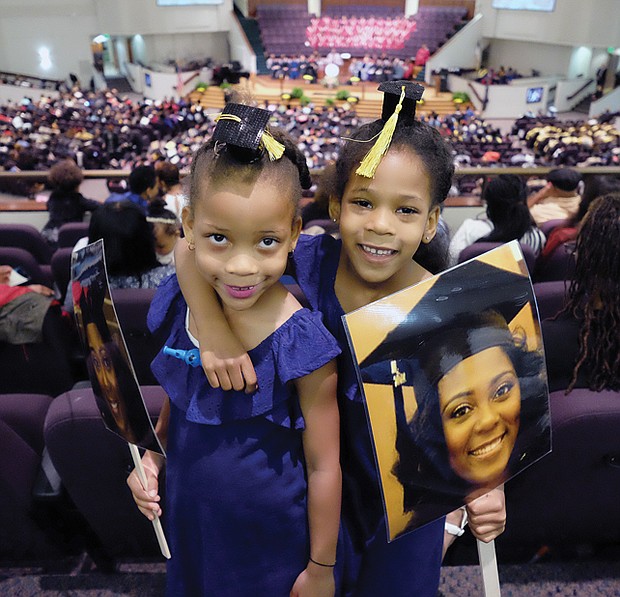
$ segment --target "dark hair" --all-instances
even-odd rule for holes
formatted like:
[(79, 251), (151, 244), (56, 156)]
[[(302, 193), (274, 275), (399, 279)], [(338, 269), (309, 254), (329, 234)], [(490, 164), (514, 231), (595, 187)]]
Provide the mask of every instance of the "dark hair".
[(139, 275), (158, 266), (152, 229), (140, 207), (130, 201), (118, 201), (120, 202), (105, 203), (95, 210), (91, 217), (88, 236), (91, 243), (99, 239), (104, 239), (104, 249), (108, 274), (112, 276), (127, 275)]
[(486, 203), (486, 212), (489, 219), (493, 224), (493, 231), (475, 242), (507, 242), (520, 239), (530, 228), (535, 227), (527, 203), (527, 193), (525, 181), (522, 177), (512, 174), (500, 174), (487, 181), (483, 187), (482, 198)]
[(164, 227), (165, 234), (171, 236), (179, 233), (181, 224), (175, 213), (166, 208), (166, 203), (164, 199), (158, 198), (149, 203), (148, 208), (147, 221), (152, 225), (158, 224)]
[(52, 166), (49, 173), (49, 183), (56, 189), (67, 192), (76, 190), (83, 180), (83, 175), (82, 171), (73, 160), (67, 159)]
[[(445, 200), (451, 187), (454, 170), (452, 149), (435, 128), (425, 123), (415, 120), (403, 122), (399, 120), (395, 129), (390, 146), (390, 151), (397, 150), (410, 151), (421, 159), (427, 171), (431, 193), (431, 205), (439, 205)], [(330, 190), (330, 195), (342, 200), (345, 188), (351, 175), (358, 166), (372, 145), (358, 141), (372, 139), (380, 133), (386, 123), (381, 118), (361, 127), (350, 136), (355, 141), (346, 141), (336, 162), (336, 175), (333, 180), (334, 186)]]
[(576, 241), (575, 272), (568, 293), (566, 305), (561, 313), (568, 312), (580, 322), (579, 341), (579, 355), (573, 371), (573, 377), (566, 391), (570, 392), (576, 383), (579, 372), (582, 367), (588, 371), (588, 384), (590, 389), (597, 391), (611, 389), (616, 391), (620, 389), (620, 342), (618, 334), (620, 327), (620, 304), (618, 300), (620, 293), (620, 193), (613, 193), (599, 197), (593, 201), (583, 221)]
[(170, 162), (162, 161), (156, 164), (155, 169), (157, 178), (168, 186), (174, 186), (180, 182), (179, 169), (176, 165)]
[(190, 174), (189, 206), (192, 213), (201, 194), (205, 179), (216, 185), (225, 184), (230, 180), (250, 181), (255, 180), (264, 172), (273, 173), (281, 183), (286, 178), (293, 187), (292, 198), (296, 213), (302, 190), (311, 187), (311, 179), (306, 160), (291, 137), (280, 129), (274, 129), (269, 132), (274, 139), (284, 145), (284, 153), (281, 159), (271, 160), (267, 152), (262, 150), (258, 154), (240, 150), (231, 145), (211, 139), (200, 148), (193, 157)]
[(156, 176), (155, 169), (151, 166), (138, 166), (133, 169), (129, 176), (128, 181), (129, 187), (132, 193), (140, 195), (150, 188), (154, 186), (156, 182)]
[(584, 188), (579, 208), (575, 216), (572, 220), (572, 224), (575, 225), (583, 219), (593, 201), (597, 198), (603, 195), (613, 193), (620, 192), (620, 176), (614, 175), (597, 175), (589, 174), (584, 177)]
[(568, 168), (560, 168), (552, 170), (548, 173), (546, 178), (553, 186), (562, 191), (567, 192), (575, 191), (582, 179), (581, 174), (575, 170)]
[[(442, 370), (441, 361), (447, 349), (454, 354), (463, 354), (463, 358), (470, 356), (464, 348), (470, 341), (471, 327), (465, 326), (450, 329), (443, 339), (436, 343), (420, 369), (424, 373), (413, 372), (414, 385), (417, 409), (411, 420), (406, 420), (402, 405), (397, 404), (397, 437), (396, 446), (399, 458), (393, 470), (404, 489), (403, 509), (408, 512), (414, 510), (417, 504), (429, 499), (429, 495), (421, 496), (422, 491), (441, 496), (449, 502), (452, 495), (455, 505), (461, 503), (476, 487), (453, 471), (450, 463), (440, 410), (438, 383), (446, 372)], [(524, 340), (513, 337), (497, 344), (511, 361), (519, 381), (521, 393), (521, 404), (519, 432), (507, 467), (508, 477), (544, 454), (544, 448), (549, 432), (549, 417), (546, 399), (547, 389), (544, 373), (544, 362), (542, 354), (537, 351), (528, 351)], [(510, 337), (505, 320), (498, 330), (505, 328)]]

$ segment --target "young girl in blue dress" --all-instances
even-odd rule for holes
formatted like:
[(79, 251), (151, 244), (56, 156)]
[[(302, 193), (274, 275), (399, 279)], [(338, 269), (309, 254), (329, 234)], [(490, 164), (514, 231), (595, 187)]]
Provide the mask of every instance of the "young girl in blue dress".
[[(426, 279), (432, 274), (422, 264), (431, 261), (431, 244), (437, 229), (440, 207), (447, 195), (453, 174), (452, 153), (435, 129), (414, 119), (416, 102), (423, 88), (408, 81), (383, 83), (379, 89), (385, 92), (382, 118), (362, 127), (343, 145), (328, 192), (330, 199), (330, 216), (339, 223), (341, 241), (328, 235), (300, 237), (293, 260), (296, 278), (311, 306), (322, 313), (325, 325), (338, 340), (344, 352), (338, 359), (338, 395), (341, 423), (341, 464), (343, 472), (343, 524), (348, 541), (343, 594), (368, 597), (379, 595), (436, 597), (442, 554), (465, 517), (460, 509), (448, 515), (445, 536), (443, 518), (388, 544), (380, 488), (364, 405), (341, 319), (343, 314)], [(235, 342), (217, 310), (217, 304), (203, 291), (193, 310), (199, 330), (221, 325), (217, 345), (200, 334), (203, 367), (212, 386), (252, 389), (255, 379), (250, 360)], [(472, 531), (479, 539), (491, 540), (504, 530), (505, 513), (503, 491), (497, 490), (467, 505)], [(190, 299), (197, 298), (197, 284), (185, 249), (178, 252), (177, 265), (183, 287), (191, 294)]]
[[(266, 132), (269, 111), (229, 103), (220, 117), (212, 139), (194, 157), (191, 173), (190, 203), (183, 213), (185, 236), (199, 276), (216, 294), (227, 321), (255, 365), (259, 386), (251, 395), (210, 388), (199, 365), (197, 331), (174, 275), (163, 284), (154, 300), (148, 317), (151, 329), (168, 331), (166, 346), (153, 362), (152, 369), (169, 396), (156, 427), (167, 446), (165, 516), (171, 554), (167, 574), (167, 594), (195, 596), (334, 597), (336, 556), (340, 516), (339, 418), (336, 397), (336, 356), (341, 352), (337, 343), (322, 324), (320, 314), (304, 309), (279, 281), (302, 228), (296, 205), (303, 186), (310, 186), (306, 162), (289, 138)], [(143, 489), (134, 470), (128, 481), (139, 508), (150, 520), (161, 512), (157, 481), (164, 463), (162, 456), (147, 451), (143, 459), (149, 483)]]

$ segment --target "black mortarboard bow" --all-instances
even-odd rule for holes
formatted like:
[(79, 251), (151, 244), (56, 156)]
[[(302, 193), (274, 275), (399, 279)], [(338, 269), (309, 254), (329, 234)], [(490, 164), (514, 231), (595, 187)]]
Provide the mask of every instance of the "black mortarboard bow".
[(260, 157), (264, 149), (272, 161), (281, 158), (284, 152), (284, 146), (273, 138), (266, 128), (272, 114), (267, 110), (241, 104), (228, 103), (216, 119), (217, 123), (212, 138), (217, 142), (223, 143), (232, 148), (236, 156), (245, 161), (251, 161)]
[[(364, 360), (360, 365), (363, 378), (372, 377), (376, 382), (398, 385), (414, 385), (414, 380), (400, 378), (396, 383), (394, 365), (390, 364), (391, 372), (387, 371), (389, 362), (404, 359), (415, 360), (421, 368), (426, 360), (434, 358), (435, 349), (440, 348), (440, 369), (445, 373), (464, 358), (464, 352), (474, 354), (499, 343), (507, 337), (507, 325), (528, 302), (534, 302), (533, 291), (529, 277), (492, 266), (478, 260), (473, 260), (441, 275), (437, 281), (407, 315)], [(464, 338), (468, 346), (457, 345), (456, 330), (465, 330)], [(497, 322), (504, 320), (504, 330), (497, 326)], [(484, 334), (476, 334), (479, 329), (484, 329)], [(371, 367), (382, 362), (383, 367)], [(490, 331), (494, 325), (498, 333)], [(427, 380), (432, 384), (438, 380)]]
[(408, 123), (414, 121), (417, 101), (421, 99), (424, 91), (424, 87), (416, 83), (401, 80), (381, 83), (378, 90), (384, 93), (381, 119), (386, 123), (372, 148), (364, 158), (355, 173), (368, 178), (373, 178), (376, 170), (382, 158), (388, 151), (397, 122)]

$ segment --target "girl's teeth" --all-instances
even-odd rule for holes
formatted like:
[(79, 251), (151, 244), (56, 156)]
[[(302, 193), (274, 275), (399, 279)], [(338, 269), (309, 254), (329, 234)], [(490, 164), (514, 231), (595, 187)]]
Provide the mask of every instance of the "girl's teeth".
[(384, 256), (385, 255), (391, 255), (393, 252), (393, 250), (387, 249), (378, 249), (370, 247), (364, 246), (363, 247), (364, 251), (365, 251), (374, 255)]

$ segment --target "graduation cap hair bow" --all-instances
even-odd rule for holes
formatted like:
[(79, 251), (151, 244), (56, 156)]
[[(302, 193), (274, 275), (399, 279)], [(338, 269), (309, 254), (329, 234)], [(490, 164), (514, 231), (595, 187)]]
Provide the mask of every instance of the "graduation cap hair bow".
[(373, 178), (376, 170), (381, 160), (388, 150), (398, 121), (405, 123), (414, 121), (416, 104), (421, 98), (424, 91), (424, 87), (416, 83), (401, 80), (384, 82), (379, 86), (378, 90), (384, 93), (381, 119), (386, 122), (373, 147), (364, 158), (355, 173), (368, 178)]
[(213, 134), (213, 139), (239, 150), (237, 153), (249, 160), (258, 158), (264, 149), (272, 161), (280, 159), (284, 153), (284, 146), (275, 139), (266, 129), (271, 115), (269, 111), (263, 109), (236, 103), (228, 103), (216, 119), (216, 127)]

